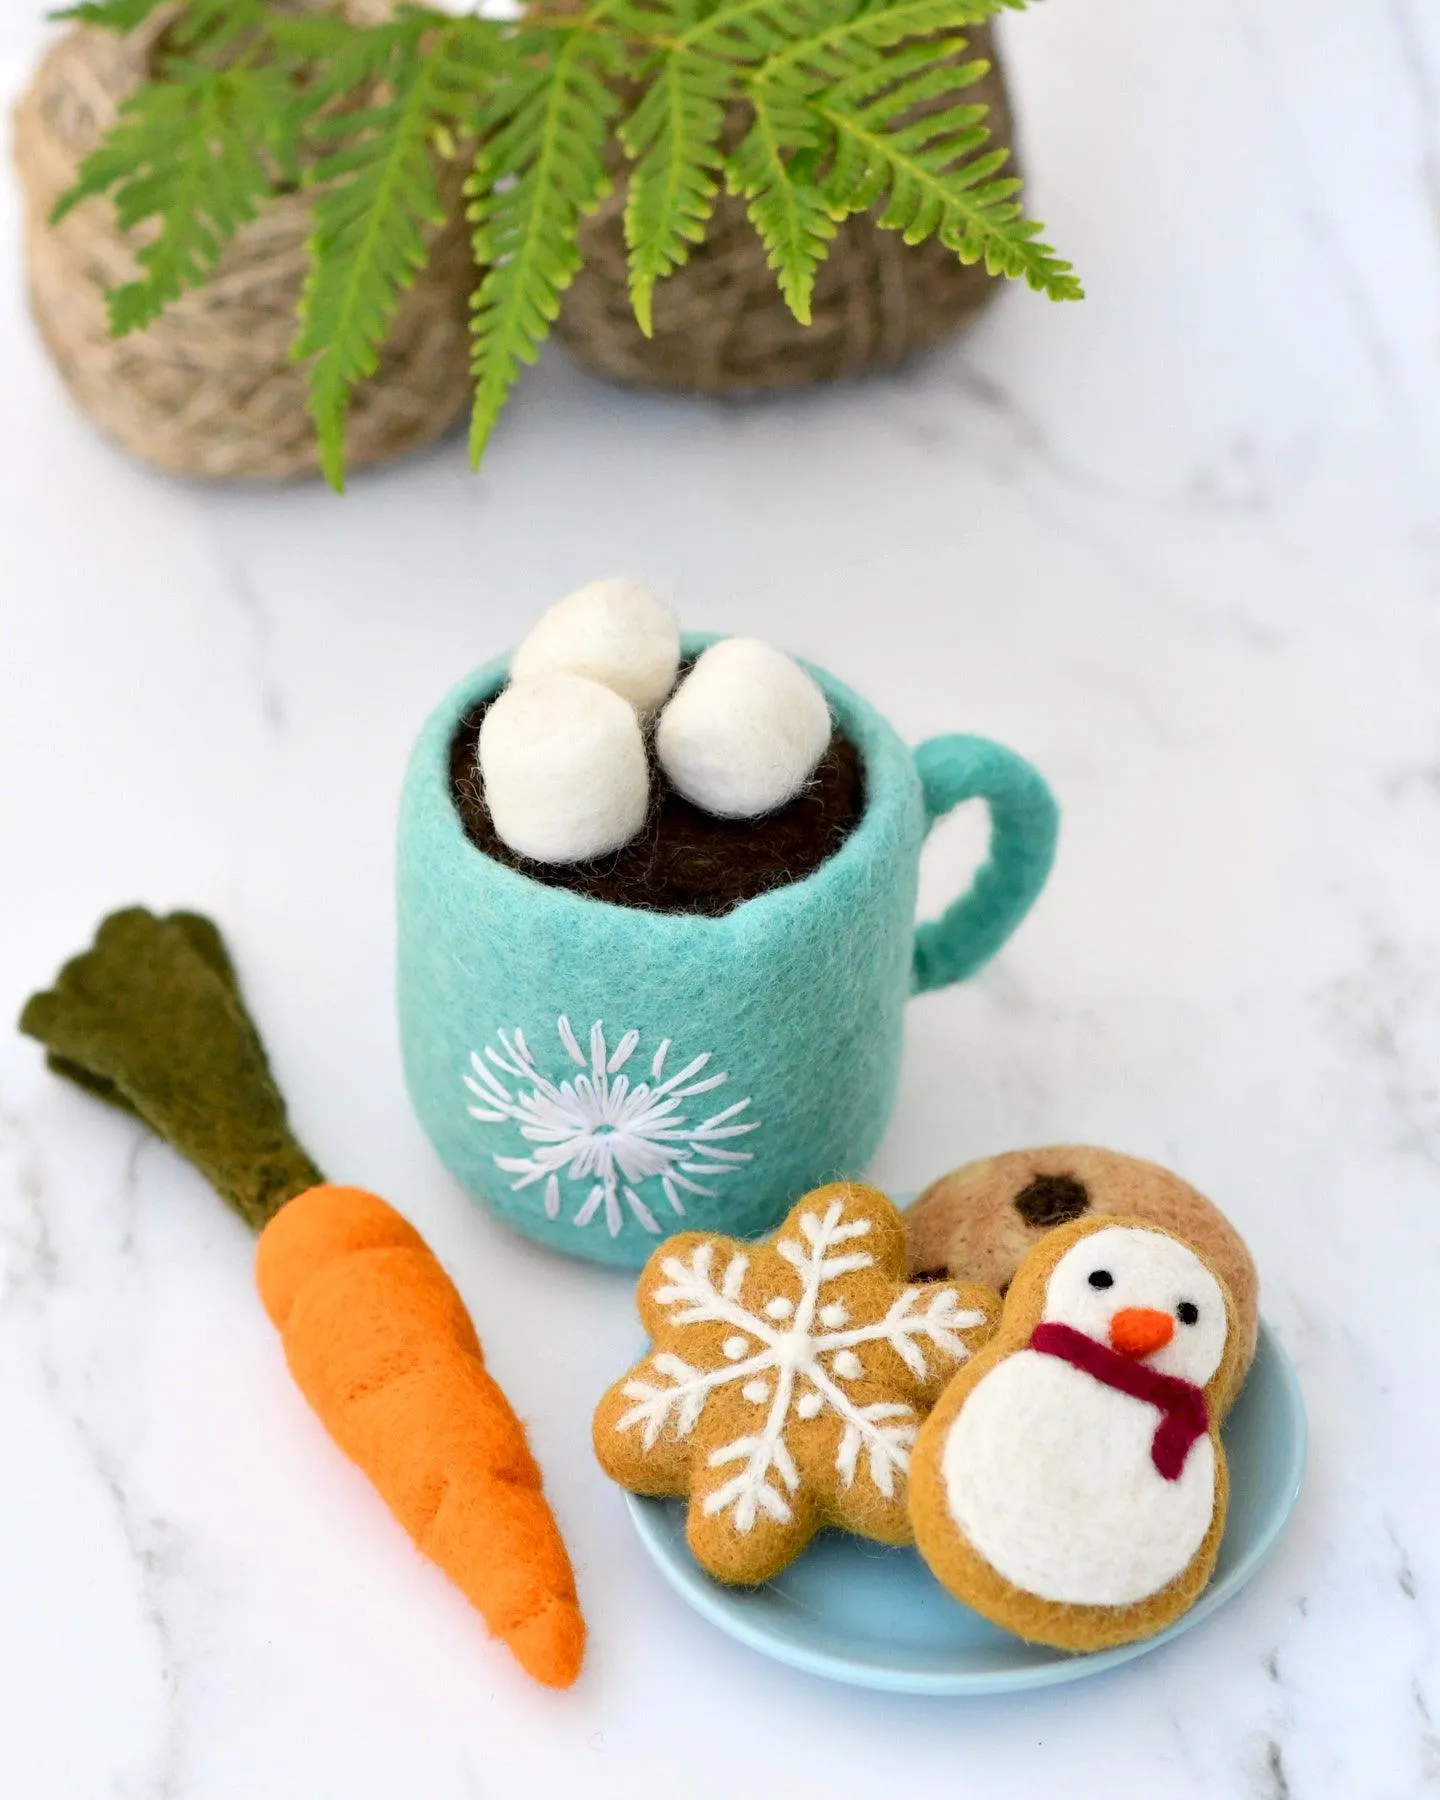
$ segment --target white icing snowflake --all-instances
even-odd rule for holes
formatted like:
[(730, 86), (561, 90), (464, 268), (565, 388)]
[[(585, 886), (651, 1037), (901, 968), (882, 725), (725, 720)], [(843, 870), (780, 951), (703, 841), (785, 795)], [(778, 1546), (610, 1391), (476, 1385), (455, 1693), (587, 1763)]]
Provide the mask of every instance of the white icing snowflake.
[(582, 1049), (566, 1015), (557, 1018), (557, 1034), (567, 1058), (582, 1071), (557, 1081), (542, 1073), (520, 1030), (497, 1032), (498, 1046), (472, 1055), (465, 1083), (478, 1102), (467, 1109), (473, 1118), (486, 1123), (514, 1122), (535, 1151), (525, 1156), (493, 1155), (496, 1166), (518, 1178), (510, 1185), (515, 1192), (543, 1182), (545, 1216), (553, 1220), (561, 1213), (561, 1177), (589, 1189), (571, 1221), (584, 1228), (602, 1211), (611, 1237), (618, 1236), (623, 1224), (622, 1200), (645, 1231), (660, 1236), (662, 1227), (638, 1188), (655, 1177), (673, 1214), (684, 1217), (683, 1193), (713, 1197), (715, 1191), (694, 1177), (723, 1177), (753, 1158), (749, 1152), (726, 1148), (726, 1141), (758, 1129), (758, 1123), (739, 1120), (751, 1103), (746, 1097), (695, 1124), (687, 1119), (683, 1103), (725, 1085), (728, 1073), (703, 1074), (712, 1057), (701, 1053), (672, 1075), (664, 1074), (673, 1040), (663, 1039), (650, 1064), (650, 1079), (632, 1083), (627, 1067), (642, 1041), (638, 1030), (627, 1030), (611, 1051), (601, 1021), (591, 1026), (588, 1058)]
[[(729, 1512), (735, 1530), (748, 1534), (762, 1513), (781, 1524), (789, 1522), (801, 1479), (786, 1433), (792, 1420), (813, 1420), (828, 1410), (841, 1423), (833, 1461), (842, 1488), (851, 1488), (861, 1465), (886, 1501), (895, 1498), (897, 1478), (905, 1476), (920, 1417), (913, 1405), (892, 1399), (858, 1403), (845, 1389), (869, 1374), (860, 1351), (881, 1341), (892, 1348), (917, 1382), (933, 1376), (925, 1345), (941, 1360), (962, 1361), (970, 1352), (958, 1333), (985, 1323), (985, 1313), (963, 1309), (960, 1296), (951, 1287), (905, 1286), (880, 1318), (853, 1323), (845, 1302), (826, 1293), (837, 1278), (872, 1267), (876, 1259), (857, 1244), (873, 1230), (870, 1218), (847, 1216), (844, 1201), (836, 1197), (823, 1212), (799, 1211), (772, 1247), (795, 1270), (797, 1296), (773, 1295), (757, 1310), (745, 1304), (742, 1293), (751, 1257), (737, 1248), (717, 1277), (713, 1269), (715, 1243), (700, 1243), (687, 1259), (670, 1255), (659, 1262), (667, 1284), (654, 1288), (653, 1301), (669, 1312), (670, 1325), (717, 1323), (733, 1328), (720, 1346), (724, 1364), (698, 1369), (670, 1349), (659, 1349), (619, 1390), (633, 1405), (615, 1422), (618, 1432), (640, 1430), (645, 1451), (653, 1450), (668, 1425), (682, 1441), (696, 1429), (711, 1393), (731, 1387), (761, 1413), (755, 1430), (712, 1448), (706, 1461), (712, 1470), (739, 1463), (736, 1473), (704, 1496), (704, 1515)], [(664, 1378), (664, 1384), (641, 1377), (647, 1369)]]

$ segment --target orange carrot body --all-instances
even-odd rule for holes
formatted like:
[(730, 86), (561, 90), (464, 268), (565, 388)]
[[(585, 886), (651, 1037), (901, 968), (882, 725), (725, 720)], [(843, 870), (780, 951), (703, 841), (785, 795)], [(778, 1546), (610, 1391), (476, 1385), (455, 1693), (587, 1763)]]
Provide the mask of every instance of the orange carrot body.
[(571, 1565), (520, 1422), (484, 1364), (479, 1342), (459, 1294), (417, 1232), (388, 1203), (363, 1190), (326, 1185), (311, 1188), (285, 1204), (261, 1233), (257, 1252), (257, 1283), (296, 1382), (336, 1442), (359, 1465), (417, 1545), (453, 1579), (530, 1674), (551, 1686), (567, 1687), (578, 1674), (586, 1638)]

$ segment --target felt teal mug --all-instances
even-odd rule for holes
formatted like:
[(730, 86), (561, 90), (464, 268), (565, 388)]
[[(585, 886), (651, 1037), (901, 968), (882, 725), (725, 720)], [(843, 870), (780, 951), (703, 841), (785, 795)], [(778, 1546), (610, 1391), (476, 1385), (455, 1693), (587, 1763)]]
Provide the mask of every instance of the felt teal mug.
[[(811, 668), (865, 766), (864, 814), (841, 848), (809, 876), (712, 917), (618, 907), (539, 882), (488, 857), (467, 839), (450, 788), (450, 747), (465, 714), (506, 680), (505, 659), (478, 670), (455, 688), (427, 722), (411, 758), (402, 801), (398, 853), (398, 1006), (406, 1078), (419, 1118), (443, 1161), (466, 1190), (523, 1233), (578, 1257), (638, 1267), (664, 1235), (694, 1227), (747, 1237), (776, 1226), (799, 1193), (860, 1171), (883, 1135), (898, 1083), (906, 997), (965, 979), (993, 956), (1020, 922), (1043, 886), (1054, 856), (1058, 811), (1043, 778), (1022, 758), (983, 737), (940, 736), (911, 752), (874, 708), (822, 670)], [(991, 853), (968, 891), (933, 922), (914, 925), (920, 847), (933, 823), (961, 802), (980, 797), (991, 815)], [(687, 655), (714, 640), (686, 638)]]

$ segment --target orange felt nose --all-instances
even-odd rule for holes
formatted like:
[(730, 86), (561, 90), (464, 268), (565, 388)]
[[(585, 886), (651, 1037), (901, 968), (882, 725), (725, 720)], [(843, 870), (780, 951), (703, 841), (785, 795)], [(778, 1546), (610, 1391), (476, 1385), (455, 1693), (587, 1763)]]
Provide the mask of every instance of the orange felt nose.
[(1110, 1344), (1124, 1355), (1138, 1358), (1149, 1355), (1167, 1345), (1174, 1333), (1174, 1321), (1170, 1314), (1151, 1308), (1134, 1307), (1120, 1309), (1112, 1317), (1109, 1328)]

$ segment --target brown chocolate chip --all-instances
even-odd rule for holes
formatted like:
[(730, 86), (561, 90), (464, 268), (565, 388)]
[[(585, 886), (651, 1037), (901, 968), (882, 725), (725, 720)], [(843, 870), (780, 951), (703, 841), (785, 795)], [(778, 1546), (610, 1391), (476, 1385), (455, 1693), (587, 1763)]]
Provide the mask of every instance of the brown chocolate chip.
[(1049, 1229), (1079, 1218), (1090, 1208), (1090, 1197), (1084, 1184), (1074, 1176), (1066, 1174), (1048, 1175), (1037, 1175), (1016, 1197), (1013, 1204), (1026, 1225), (1034, 1229)]

